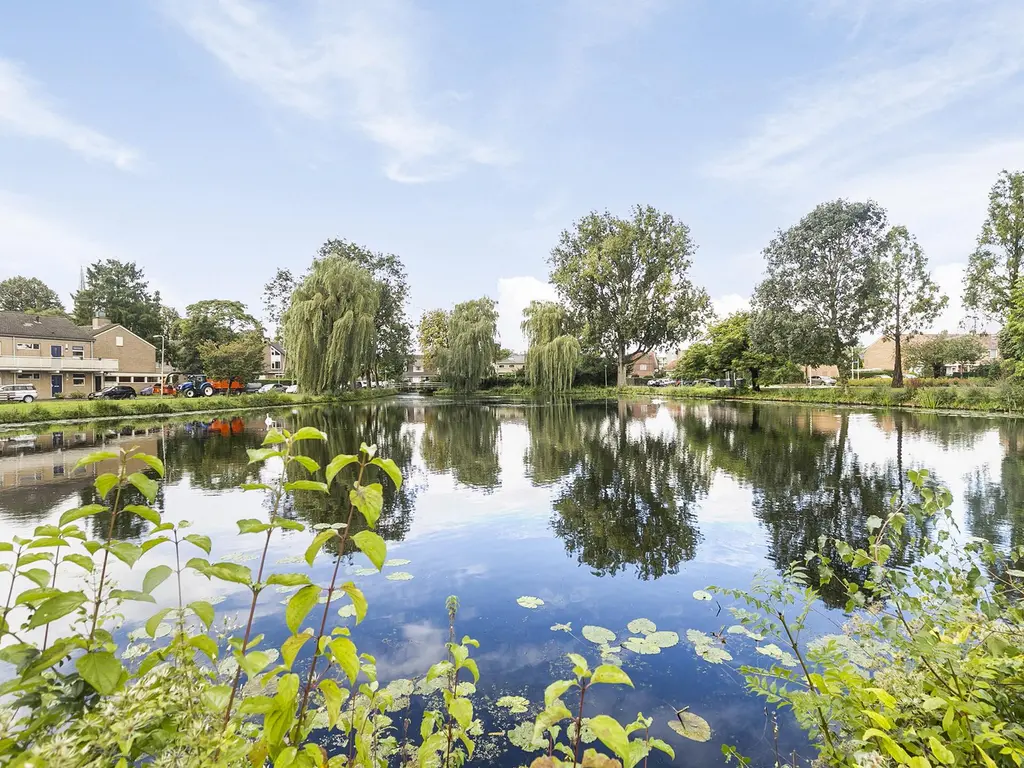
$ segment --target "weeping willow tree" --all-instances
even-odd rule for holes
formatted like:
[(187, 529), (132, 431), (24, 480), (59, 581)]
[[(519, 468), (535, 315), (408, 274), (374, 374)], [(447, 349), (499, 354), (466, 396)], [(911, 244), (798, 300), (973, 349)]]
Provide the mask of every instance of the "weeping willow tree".
[(444, 380), (457, 392), (470, 392), (476, 390), (484, 378), (492, 372), (499, 348), (496, 341), (497, 329), (497, 314), (495, 301), (486, 297), (457, 304), (449, 315), (447, 346), (436, 350), (435, 355), (440, 372)]
[(532, 301), (523, 313), (524, 317), (521, 327), (528, 341), (525, 369), (527, 381), (530, 385), (547, 391), (558, 392), (570, 389), (581, 358), (581, 348), (577, 337), (566, 332), (569, 328), (569, 318), (564, 309), (554, 302)]
[(379, 303), (379, 287), (367, 270), (344, 258), (329, 257), (316, 260), (304, 280), (293, 292), (290, 304), (283, 318), (283, 338), (290, 365), (301, 391), (313, 394), (330, 392), (353, 382), (372, 365), (376, 340), (375, 317)]

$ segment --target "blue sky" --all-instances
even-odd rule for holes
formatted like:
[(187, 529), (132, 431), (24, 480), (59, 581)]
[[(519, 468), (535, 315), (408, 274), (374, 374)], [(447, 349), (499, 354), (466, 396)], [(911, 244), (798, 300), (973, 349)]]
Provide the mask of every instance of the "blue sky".
[(723, 312), (742, 306), (762, 272), (760, 252), (776, 228), (788, 226), (820, 201), (841, 196), (876, 199), (918, 236), (953, 302), (943, 324), (959, 322), (959, 279), (984, 215), (987, 191), (1001, 168), (1024, 169), (1024, 2), (1011, 0), (520, 0), (516, 2), (289, 0), (53, 0), (6, 4), (0, 29), (0, 275), (35, 274), (66, 295), (77, 286), (79, 267), (104, 256), (135, 260), (176, 308), (203, 298), (239, 298), (258, 308), (261, 287), (279, 265), (303, 271), (322, 241), (338, 236), (403, 256), (412, 282), (411, 314), (486, 294), (500, 301), (503, 342), (519, 347), (519, 311), (532, 298), (548, 296), (546, 257), (561, 230), (592, 208), (625, 213), (633, 203), (649, 203), (687, 222), (699, 247), (692, 272)]

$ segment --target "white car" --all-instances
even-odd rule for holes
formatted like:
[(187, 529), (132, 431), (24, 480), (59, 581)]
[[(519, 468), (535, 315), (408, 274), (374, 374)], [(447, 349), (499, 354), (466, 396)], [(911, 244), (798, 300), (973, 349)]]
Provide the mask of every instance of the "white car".
[(38, 393), (33, 385), (25, 384), (10, 384), (0, 386), (0, 401), (9, 401), (30, 403), (38, 399)]
[(832, 377), (823, 375), (819, 376), (816, 375), (809, 378), (808, 382), (810, 386), (823, 386), (828, 387), (836, 385), (836, 380)]
[(286, 387), (285, 393), (290, 394), (298, 394), (298, 384), (293, 384)]

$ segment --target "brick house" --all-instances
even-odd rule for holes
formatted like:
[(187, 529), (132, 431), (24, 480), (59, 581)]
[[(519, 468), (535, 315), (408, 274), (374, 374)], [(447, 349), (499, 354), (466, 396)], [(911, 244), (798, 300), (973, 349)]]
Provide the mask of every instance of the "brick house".
[(635, 357), (627, 364), (628, 374), (635, 378), (649, 378), (653, 377), (658, 369), (658, 363), (656, 355), (652, 352)]
[(95, 317), (90, 326), (82, 326), (83, 330), (92, 335), (97, 356), (118, 361), (117, 371), (105, 373), (101, 382), (97, 376), (94, 381), (94, 391), (116, 384), (126, 384), (132, 386), (137, 391), (160, 381), (160, 365), (156, 347), (124, 326), (112, 323), (104, 317)]
[[(869, 370), (881, 370), (892, 372), (895, 362), (895, 347), (893, 339), (881, 337), (866, 347), (862, 356), (862, 368)], [(979, 361), (980, 364), (991, 362), (999, 357), (998, 346), (998, 337), (994, 334), (979, 334), (978, 338), (985, 346), (988, 356)], [(908, 348), (915, 343), (935, 338), (940, 334), (919, 334), (911, 336), (903, 337), (902, 348), (904, 359), (904, 372), (908, 371), (906, 357)], [(952, 362), (946, 365), (946, 374), (962, 373), (960, 365)], [(950, 339), (968, 334), (949, 334)], [(968, 370), (974, 366), (966, 365), (962, 366)]]

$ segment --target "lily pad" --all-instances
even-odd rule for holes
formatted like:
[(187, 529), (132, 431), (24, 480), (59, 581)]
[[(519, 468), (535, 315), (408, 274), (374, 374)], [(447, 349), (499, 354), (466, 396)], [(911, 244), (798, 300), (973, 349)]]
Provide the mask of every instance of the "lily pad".
[(388, 574), (386, 577), (387, 580), (396, 581), (401, 581), (410, 580), (414, 578), (412, 574), (407, 572), (400, 571)]
[(671, 720), (668, 724), (670, 728), (678, 734), (688, 739), (699, 742), (706, 742), (710, 740), (711, 736), (711, 728), (707, 721), (693, 713), (684, 711), (679, 713), (677, 719)]
[(774, 644), (769, 644), (764, 646), (758, 646), (755, 650), (760, 653), (775, 659), (784, 666), (791, 667), (796, 667), (798, 663), (796, 657)]
[[(593, 742), (597, 739), (597, 735), (593, 731), (590, 726), (590, 718), (584, 718), (581, 720), (580, 737), (580, 741), (585, 744), (589, 744)], [(569, 723), (566, 730), (566, 735), (571, 741), (575, 741), (576, 737), (576, 725), (574, 721)]]
[(571, 623), (567, 623), (563, 624), (561, 623), (557, 623), (549, 628), (553, 631), (563, 631), (568, 633), (571, 632)]
[(538, 597), (530, 596), (521, 596), (516, 601), (519, 606), (529, 609), (535, 609), (545, 604), (544, 601)]
[(712, 594), (704, 590), (697, 590), (692, 593), (693, 598), (700, 601), (709, 601), (713, 600)]
[(122, 659), (133, 659), (144, 655), (149, 652), (150, 646), (146, 643), (143, 642), (139, 643), (132, 643), (126, 648), (122, 655)]
[(457, 684), (456, 689), (456, 697), (469, 697), (476, 693), (476, 686), (472, 682), (466, 681), (462, 681)]
[(544, 750), (548, 747), (547, 741), (542, 739), (534, 740), (533, 736), (534, 728), (534, 724), (529, 721), (525, 721), (506, 733), (510, 742), (515, 746), (527, 752), (534, 752)]
[(589, 641), (598, 645), (605, 645), (614, 641), (616, 637), (614, 632), (603, 627), (592, 625), (585, 625), (582, 630), (582, 636)]
[(412, 560), (406, 559), (389, 559), (384, 562), (384, 567), (391, 567), (402, 566), (410, 564)]
[(679, 641), (679, 636), (676, 632), (670, 631), (656, 631), (646, 635), (645, 640), (653, 643), (662, 648), (667, 648), (675, 646)]
[(647, 655), (659, 654), (662, 650), (657, 644), (646, 637), (630, 637), (621, 645), (626, 649), (638, 654)]
[(227, 562), (240, 563), (255, 560), (259, 558), (259, 554), (252, 552), (234, 552), (236, 553), (231, 553), (221, 558), (221, 561)]
[(694, 645), (695, 652), (703, 659), (711, 663), (720, 663), (731, 660), (733, 658), (729, 652), (723, 648), (720, 642), (708, 635), (700, 631), (691, 629), (687, 631), (686, 635), (688, 640)]
[(645, 618), (638, 618), (628, 623), (627, 627), (630, 633), (637, 634), (647, 634), (655, 632), (657, 628), (654, 622)]
[(350, 604), (346, 604), (338, 610), (338, 616), (342, 618), (346, 618), (351, 617), (356, 615), (356, 611), (354, 605)]
[(753, 640), (758, 641), (763, 640), (763, 635), (754, 632), (741, 625), (732, 625), (727, 630), (728, 634), (743, 635)]
[(374, 575), (378, 573), (377, 569), (372, 567), (359, 567), (352, 570), (352, 574), (358, 576), (365, 576)]
[(282, 558), (275, 561), (276, 564), (298, 564), (306, 562), (304, 557), (300, 555), (295, 555)]
[(527, 712), (529, 707), (529, 700), (520, 696), (512, 696), (509, 695), (500, 697), (495, 704), (500, 707), (507, 708), (511, 714), (521, 714)]

